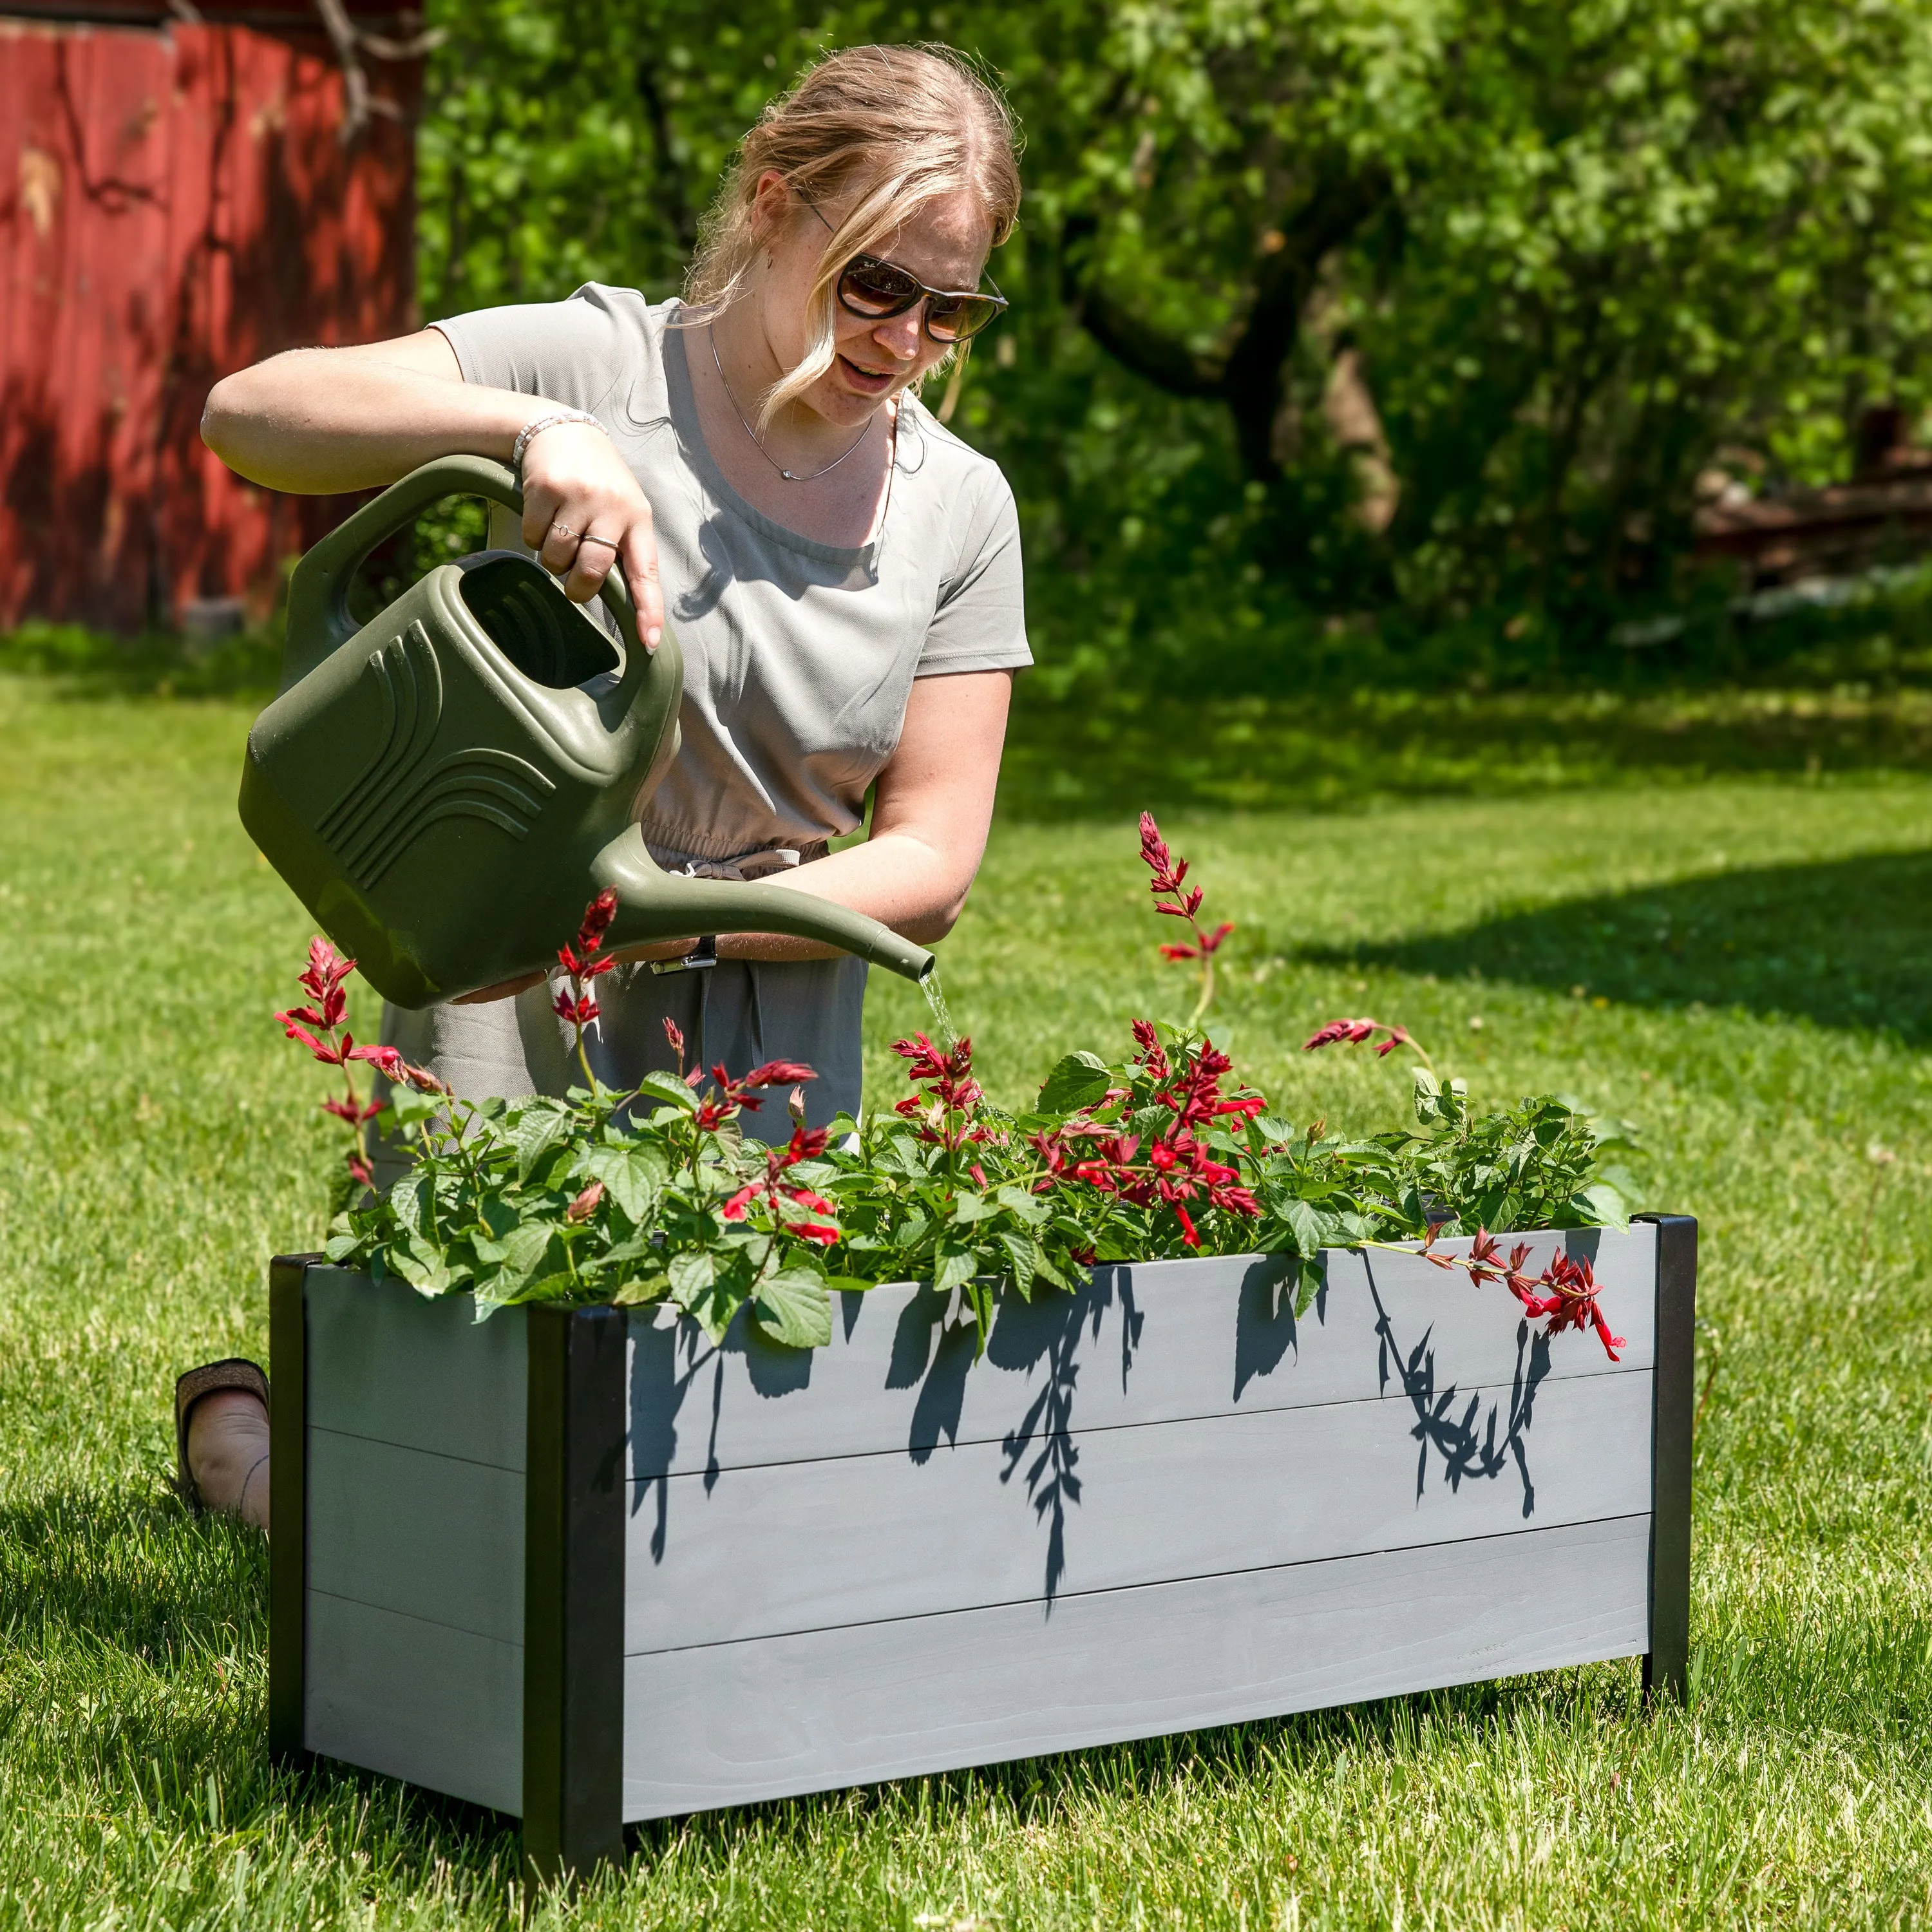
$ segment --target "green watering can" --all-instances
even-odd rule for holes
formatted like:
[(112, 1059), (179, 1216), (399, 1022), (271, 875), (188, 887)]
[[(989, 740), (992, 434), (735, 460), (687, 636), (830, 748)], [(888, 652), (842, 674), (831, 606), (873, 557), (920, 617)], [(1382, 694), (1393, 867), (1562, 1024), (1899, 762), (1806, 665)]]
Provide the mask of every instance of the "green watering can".
[[(587, 902), (608, 886), (620, 902), (606, 944), (614, 948), (720, 932), (775, 931), (828, 944), (920, 982), (934, 970), (933, 956), (866, 916), (796, 890), (668, 874), (649, 856), (636, 818), (678, 750), (682, 658), (668, 628), (654, 655), (641, 649), (622, 572), (612, 569), (601, 594), (618, 620), (625, 646), (622, 661), (601, 628), (532, 560), (512, 552), (487, 552), (438, 566), (360, 629), (346, 610), (346, 591), (370, 550), (443, 496), (473, 494), (520, 511), (520, 493), (509, 470), (488, 460), (459, 455), (426, 464), (356, 512), (304, 556), (291, 577), (283, 682), (250, 732), (238, 808), (260, 850), (386, 1000), (412, 1010), (545, 969), (578, 928)], [(613, 670), (622, 674), (595, 695), (585, 685)]]

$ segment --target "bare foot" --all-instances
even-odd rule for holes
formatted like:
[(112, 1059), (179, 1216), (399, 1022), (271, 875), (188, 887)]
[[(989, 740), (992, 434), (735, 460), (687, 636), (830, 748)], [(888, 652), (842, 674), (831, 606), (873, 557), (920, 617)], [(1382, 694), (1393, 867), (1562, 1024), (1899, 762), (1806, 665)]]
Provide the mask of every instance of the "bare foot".
[(205, 1506), (215, 1512), (235, 1515), (267, 1534), (269, 1528), (269, 1427), (266, 1409), (256, 1396), (244, 1390), (218, 1390), (196, 1401), (190, 1416), (188, 1437), (188, 1467)]

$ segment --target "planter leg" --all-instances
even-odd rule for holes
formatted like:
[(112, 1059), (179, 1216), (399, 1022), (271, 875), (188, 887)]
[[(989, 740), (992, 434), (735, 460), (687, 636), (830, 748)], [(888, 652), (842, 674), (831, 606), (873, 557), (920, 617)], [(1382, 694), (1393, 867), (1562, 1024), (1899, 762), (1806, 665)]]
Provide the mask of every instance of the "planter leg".
[(1698, 1225), (1692, 1217), (1660, 1214), (1636, 1217), (1656, 1222), (1659, 1237), (1653, 1448), (1653, 1502), (1650, 1594), (1650, 1649), (1643, 1658), (1642, 1682), (1647, 1701), (1667, 1690), (1681, 1702), (1688, 1702), (1694, 1372), (1694, 1313)]
[(621, 1310), (533, 1306), (529, 1309), (522, 1828), (527, 1873), (542, 1882), (586, 1875), (599, 1862), (622, 1860), (622, 1819), (626, 1322)]
[(306, 1408), (306, 1274), (319, 1256), (275, 1256), (270, 1269), (271, 1505), (269, 1657), (269, 1748), (272, 1761), (292, 1768), (302, 1768), (310, 1760), (304, 1742), (306, 1674), (307, 1517)]

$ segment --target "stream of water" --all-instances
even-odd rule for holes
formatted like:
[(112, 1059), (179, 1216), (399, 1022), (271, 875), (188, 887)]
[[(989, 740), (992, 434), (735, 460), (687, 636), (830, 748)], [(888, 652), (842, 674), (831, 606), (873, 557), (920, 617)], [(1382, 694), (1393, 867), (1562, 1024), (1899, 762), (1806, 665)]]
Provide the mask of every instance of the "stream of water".
[(959, 1036), (950, 1018), (941, 984), (939, 970), (936, 968), (920, 983), (942, 1045), (948, 1052), (957, 1045)]

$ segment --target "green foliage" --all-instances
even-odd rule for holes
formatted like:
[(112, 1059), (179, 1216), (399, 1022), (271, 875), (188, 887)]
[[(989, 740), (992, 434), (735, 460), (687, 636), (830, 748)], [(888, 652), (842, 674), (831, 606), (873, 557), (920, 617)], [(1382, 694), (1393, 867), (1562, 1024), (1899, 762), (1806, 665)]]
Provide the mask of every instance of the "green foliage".
[[(948, 39), (998, 69), (1028, 131), (1024, 218), (996, 268), (1016, 308), (964, 369), (952, 422), (1006, 468), (1023, 508), (1034, 640), (1061, 684), (1154, 681), (1238, 689), (1300, 681), (1327, 656), (1326, 618), (1374, 608), (1395, 674), (1440, 674), (1423, 640), (1498, 675), (1543, 674), (1600, 653), (1613, 616), (1681, 598), (1697, 476), (1710, 465), (1816, 482), (1843, 473), (1858, 412), (1875, 400), (1923, 406), (1932, 324), (1932, 167), (1920, 107), (1932, 87), (1932, 12), (1814, 0), (1656, 0), (1580, 8), (1565, 0), (1166, 0), (1156, 5), (797, 6), (770, 0), (718, 16), (687, 0), (590, 0), (565, 15), (518, 0), (430, 10), (452, 38), (435, 59), (422, 142), (422, 275), (428, 313), (561, 296), (592, 277), (674, 292), (703, 208), (739, 134), (770, 96), (820, 49), (869, 40)], [(1352, 370), (1377, 405), (1400, 503), (1386, 530), (1361, 514), (1373, 476), (1332, 392)]]
[[(1117, 1066), (1078, 1053), (1055, 1067), (1033, 1110), (1012, 1116), (983, 1106), (976, 1087), (811, 1133), (800, 1127), (782, 1151), (742, 1138), (736, 1090), (712, 1088), (701, 1106), (691, 1084), (658, 1074), (633, 1092), (576, 1088), (566, 1100), (465, 1102), (400, 1087), (377, 1120), (413, 1156), (408, 1174), (337, 1214), (326, 1246), (329, 1259), (436, 1296), (470, 1292), (479, 1321), (500, 1306), (536, 1301), (669, 1303), (718, 1342), (745, 1305), (772, 1340), (805, 1347), (830, 1342), (831, 1290), (914, 1280), (960, 1294), (984, 1349), (1002, 1287), (1022, 1295), (1083, 1286), (1094, 1262), (1273, 1251), (1302, 1257), (1301, 1308), (1320, 1287), (1322, 1248), (1501, 1228), (1517, 1232), (1626, 1222), (1630, 1204), (1596, 1159), (1609, 1140), (1568, 1104), (1544, 1096), (1490, 1115), (1472, 1114), (1461, 1082), (1444, 1089), (1418, 1071), (1415, 1131), (1348, 1141), (1265, 1115), (1260, 1096), (1221, 1102), (1216, 1070), (1227, 1064), (1202, 1034), (1149, 1027), (1141, 1054)], [(966, 1082), (970, 1064), (963, 1048), (943, 1061)]]

